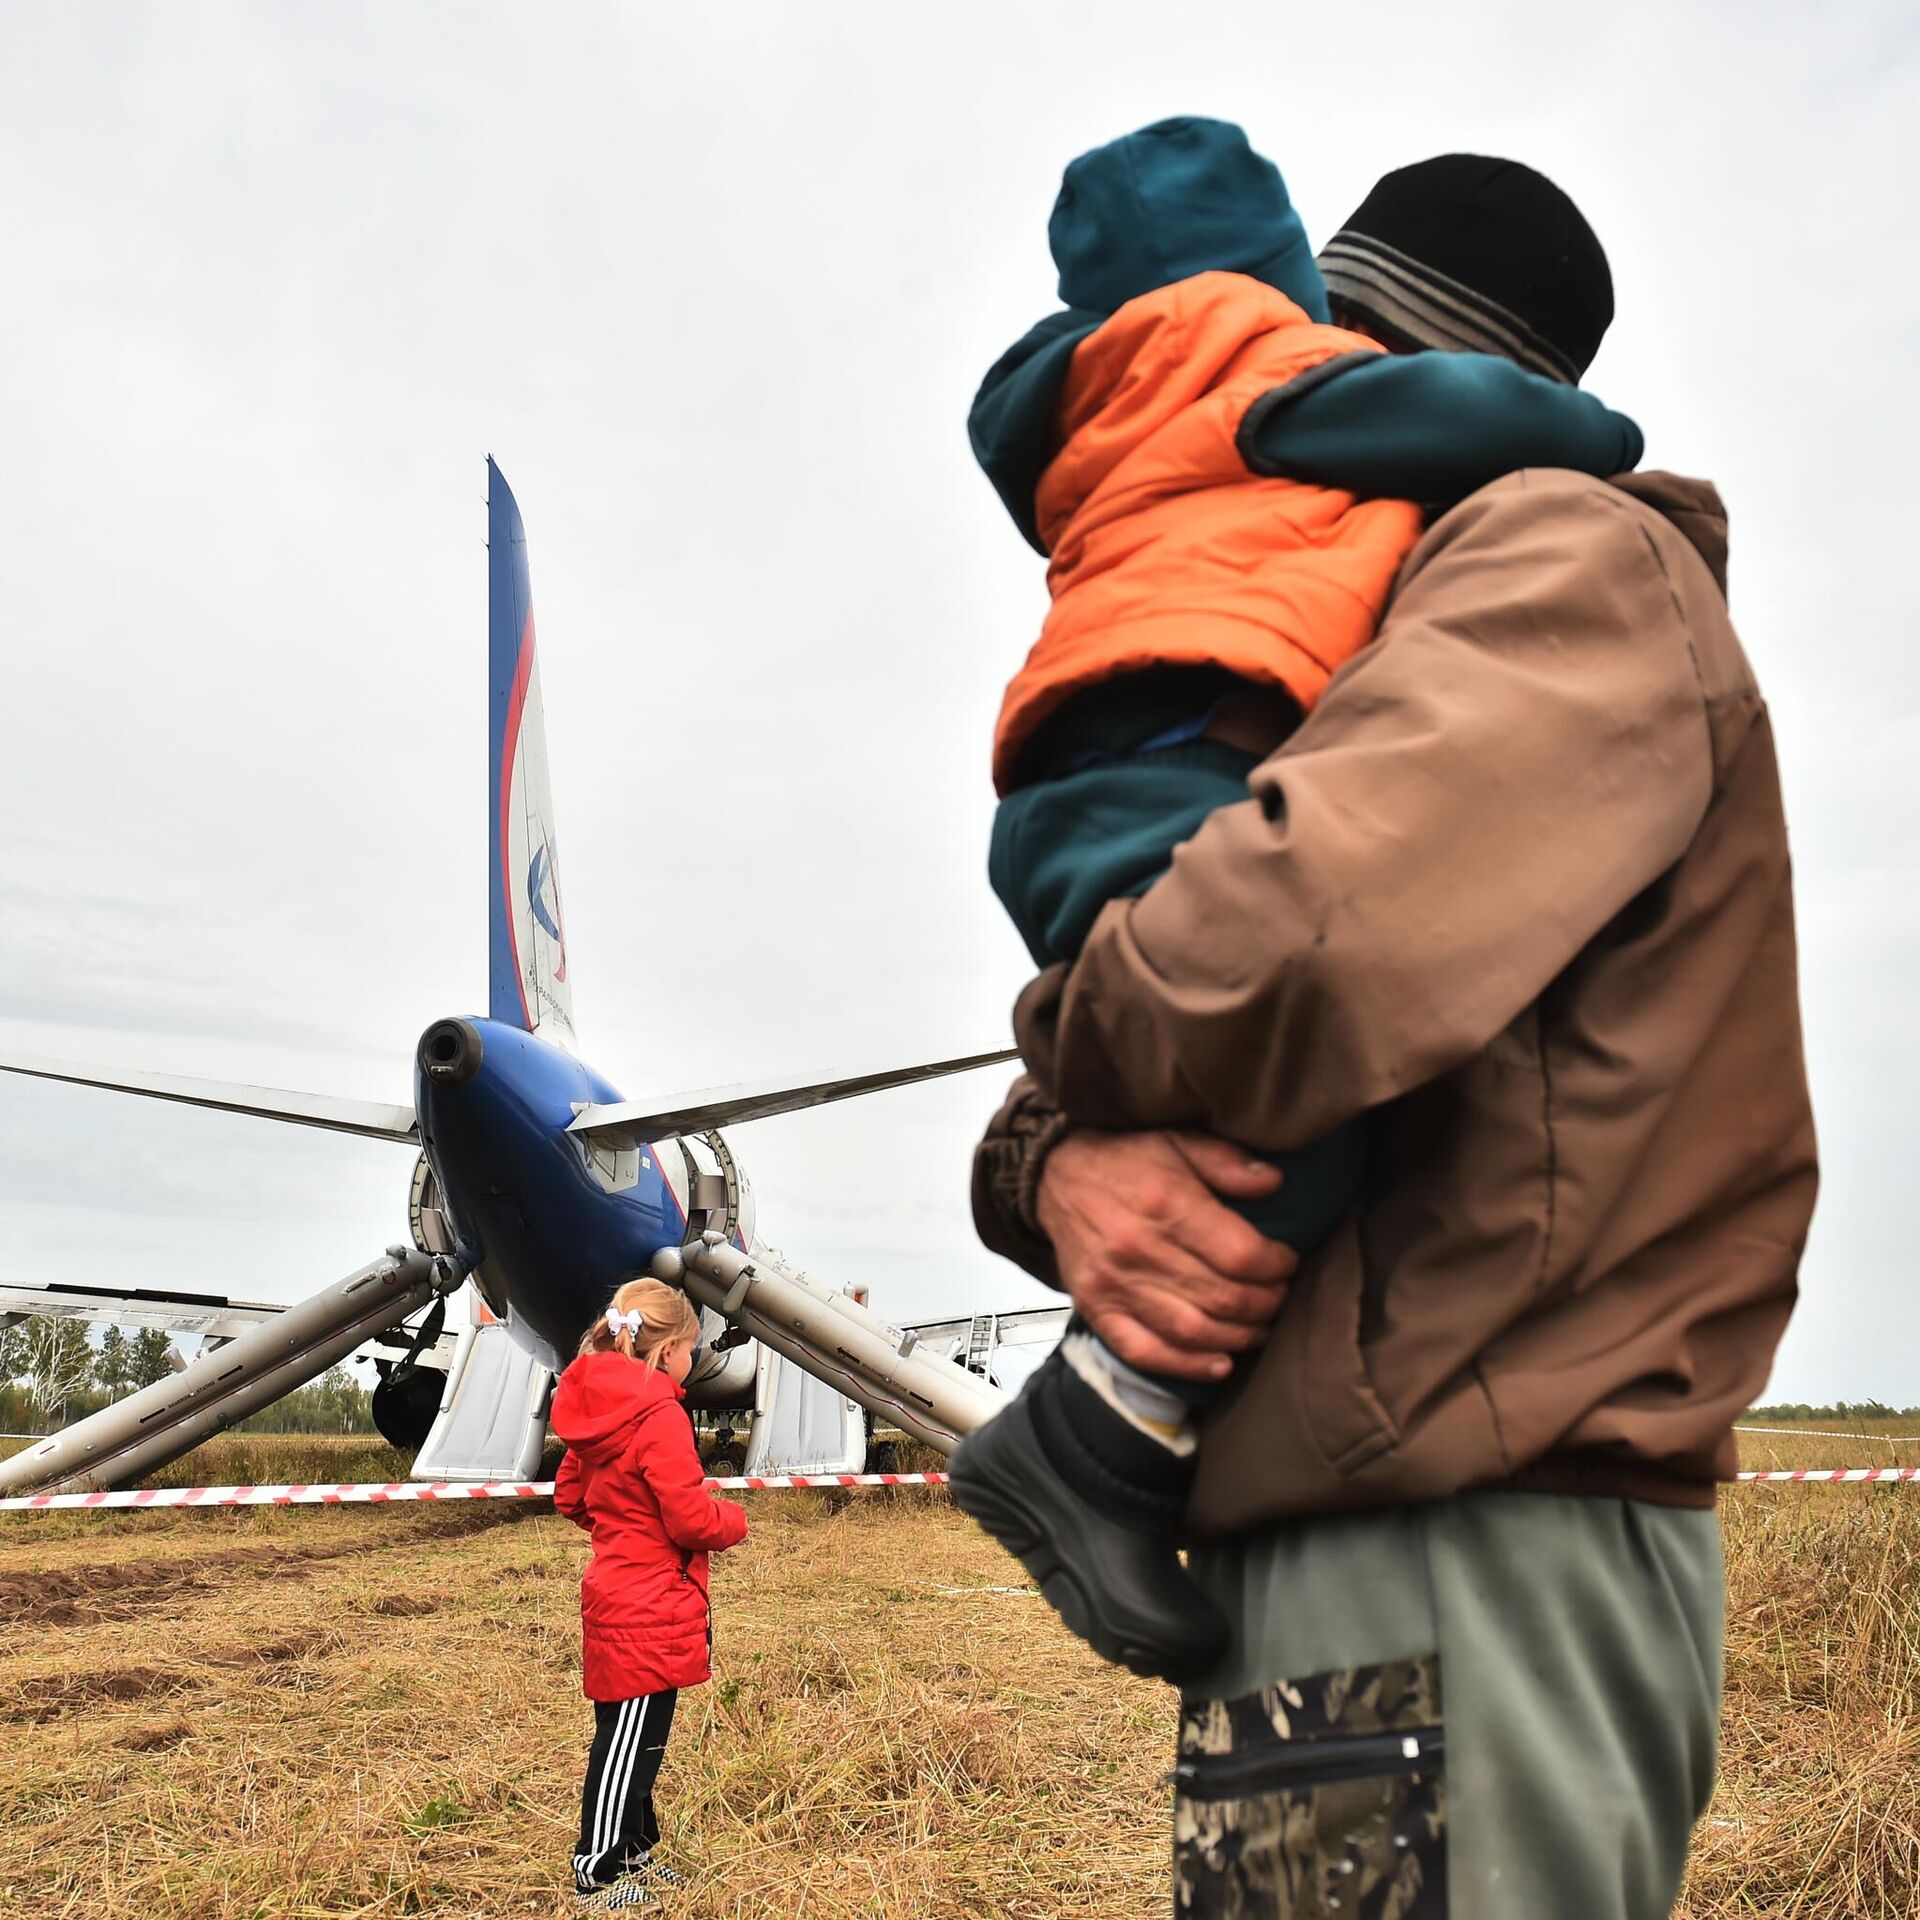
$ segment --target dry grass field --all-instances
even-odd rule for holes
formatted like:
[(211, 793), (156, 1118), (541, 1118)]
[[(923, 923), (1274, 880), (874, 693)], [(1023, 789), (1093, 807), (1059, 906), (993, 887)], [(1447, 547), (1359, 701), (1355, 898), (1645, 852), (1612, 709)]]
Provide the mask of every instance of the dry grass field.
[[(0, 1719), (9, 1758), (0, 1781), (0, 1913), (95, 1920), (239, 1920), (560, 1914), (588, 1716), (576, 1688), (578, 1534), (541, 1508), (474, 1506), (0, 1517)], [(751, 1540), (719, 1563), (716, 1683), (685, 1698), (660, 1790), (671, 1843), (700, 1872), (678, 1909), (691, 1920), (754, 1916), (1143, 1916), (1165, 1912), (1164, 1774), (1171, 1735), (1163, 1690), (1100, 1666), (1014, 1585), (1018, 1574), (933, 1493), (756, 1496)], [(1920, 1912), (1920, 1488), (1743, 1488), (1725, 1497), (1731, 1590), (1724, 1780), (1698, 1846), (1682, 1914), (1883, 1919)], [(173, 1470), (172, 1479), (392, 1478), (401, 1463), (362, 1442), (219, 1441)], [(1860, 1444), (1801, 1439), (1752, 1441), (1752, 1464), (1867, 1464)]]
[[(1719, 1791), (1700, 1830), (1680, 1913), (1682, 1920), (1764, 1915), (1774, 1920), (1907, 1920), (1920, 1913), (1920, 1482), (1878, 1486), (1750, 1485), (1725, 1491), (1721, 1503), (1730, 1588)], [(1747, 1435), (1742, 1452), (1749, 1467), (1920, 1465), (1920, 1445)], [(1920, 1433), (1920, 1422), (1879, 1422), (1888, 1435)]]

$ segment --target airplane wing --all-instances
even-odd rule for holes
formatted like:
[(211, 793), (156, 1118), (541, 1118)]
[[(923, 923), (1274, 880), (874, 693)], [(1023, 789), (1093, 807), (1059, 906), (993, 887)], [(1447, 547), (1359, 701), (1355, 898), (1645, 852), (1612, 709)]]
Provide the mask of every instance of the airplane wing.
[(9, 1072), (401, 1143), (417, 1144), (417, 1122), (411, 1106), (353, 1100), (323, 1095), (303, 1094), (165, 1074), (137, 1073), (106, 1074), (95, 1068), (25, 1056), (0, 1054), (0, 1072)]
[(588, 1136), (619, 1136), (635, 1143), (661, 1140), (797, 1111), (1012, 1060), (1017, 1053), (1004, 1050), (837, 1080), (765, 1085), (742, 1084), (646, 1100), (583, 1107), (568, 1131)]
[(1061, 1306), (983, 1312), (940, 1321), (903, 1323), (903, 1331), (912, 1331), (927, 1350), (953, 1358), (971, 1371), (984, 1375), (1009, 1392), (1016, 1392), (1065, 1335), (1071, 1308)]
[(150, 1328), (230, 1338), (242, 1328), (268, 1320), (285, 1310), (279, 1303), (237, 1300), (224, 1296), (140, 1288), (117, 1289), (67, 1284), (49, 1285), (0, 1284), (0, 1323), (17, 1316), (76, 1319), (97, 1324)]
[[(67, 1284), (0, 1284), (0, 1330), (24, 1317), (71, 1318), (91, 1324), (156, 1329), (176, 1334), (198, 1334), (216, 1341), (230, 1340), (248, 1327), (270, 1320), (287, 1311), (287, 1303), (242, 1300), (220, 1295), (146, 1288), (112, 1288)], [(410, 1329), (405, 1326), (372, 1338), (367, 1344), (406, 1351), (413, 1341)], [(444, 1361), (452, 1352), (457, 1335), (445, 1331), (420, 1356), (430, 1361)]]

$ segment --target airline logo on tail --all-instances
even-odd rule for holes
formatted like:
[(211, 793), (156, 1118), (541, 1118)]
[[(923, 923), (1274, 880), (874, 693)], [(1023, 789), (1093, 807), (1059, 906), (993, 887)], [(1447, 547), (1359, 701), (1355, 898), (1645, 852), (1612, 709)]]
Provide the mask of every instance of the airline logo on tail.
[(527, 884), (528, 903), (534, 918), (558, 947), (558, 957), (553, 970), (554, 980), (564, 982), (566, 978), (565, 938), (561, 919), (556, 868), (549, 846), (543, 841), (535, 853), (528, 871)]

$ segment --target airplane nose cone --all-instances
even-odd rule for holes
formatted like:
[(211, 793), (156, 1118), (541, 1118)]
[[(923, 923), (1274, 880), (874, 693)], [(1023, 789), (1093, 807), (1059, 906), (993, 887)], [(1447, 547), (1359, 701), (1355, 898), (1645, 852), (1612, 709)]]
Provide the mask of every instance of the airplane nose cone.
[(470, 1083), (479, 1072), (483, 1057), (481, 1034), (468, 1022), (460, 1019), (444, 1019), (428, 1027), (418, 1044), (419, 1067), (427, 1078), (438, 1084), (455, 1086)]

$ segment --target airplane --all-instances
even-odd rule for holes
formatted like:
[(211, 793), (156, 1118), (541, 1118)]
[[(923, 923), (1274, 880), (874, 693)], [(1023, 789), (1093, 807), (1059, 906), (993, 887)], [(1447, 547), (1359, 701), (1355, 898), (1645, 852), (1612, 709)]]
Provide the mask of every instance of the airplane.
[[(315, 1376), (370, 1340), (394, 1347), (375, 1401), (388, 1438), (418, 1448), (415, 1477), (447, 1481), (529, 1478), (542, 1452), (552, 1381), (619, 1283), (648, 1271), (677, 1282), (702, 1305), (709, 1341), (688, 1387), (689, 1405), (754, 1414), (746, 1471), (858, 1471), (874, 1417), (947, 1450), (1005, 1399), (994, 1373), (1002, 1344), (1012, 1376), (1065, 1327), (1065, 1310), (967, 1317), (920, 1331), (892, 1326), (856, 1295), (812, 1280), (759, 1239), (754, 1189), (721, 1129), (1011, 1060), (1005, 1048), (861, 1076), (724, 1087), (631, 1102), (579, 1056), (524, 528), (512, 491), (489, 457), (489, 997), (486, 1012), (435, 1019), (415, 1048), (411, 1107), (0, 1054), (0, 1070), (387, 1141), (416, 1152), (408, 1208), (412, 1243), (288, 1309), (178, 1295), (176, 1321), (213, 1335), (184, 1369), (0, 1463), (0, 1493), (126, 1483)], [(167, 1298), (0, 1286), (0, 1315), (48, 1309), (107, 1321), (126, 1311), (164, 1317)], [(445, 1302), (455, 1295), (469, 1304), (449, 1351)]]

